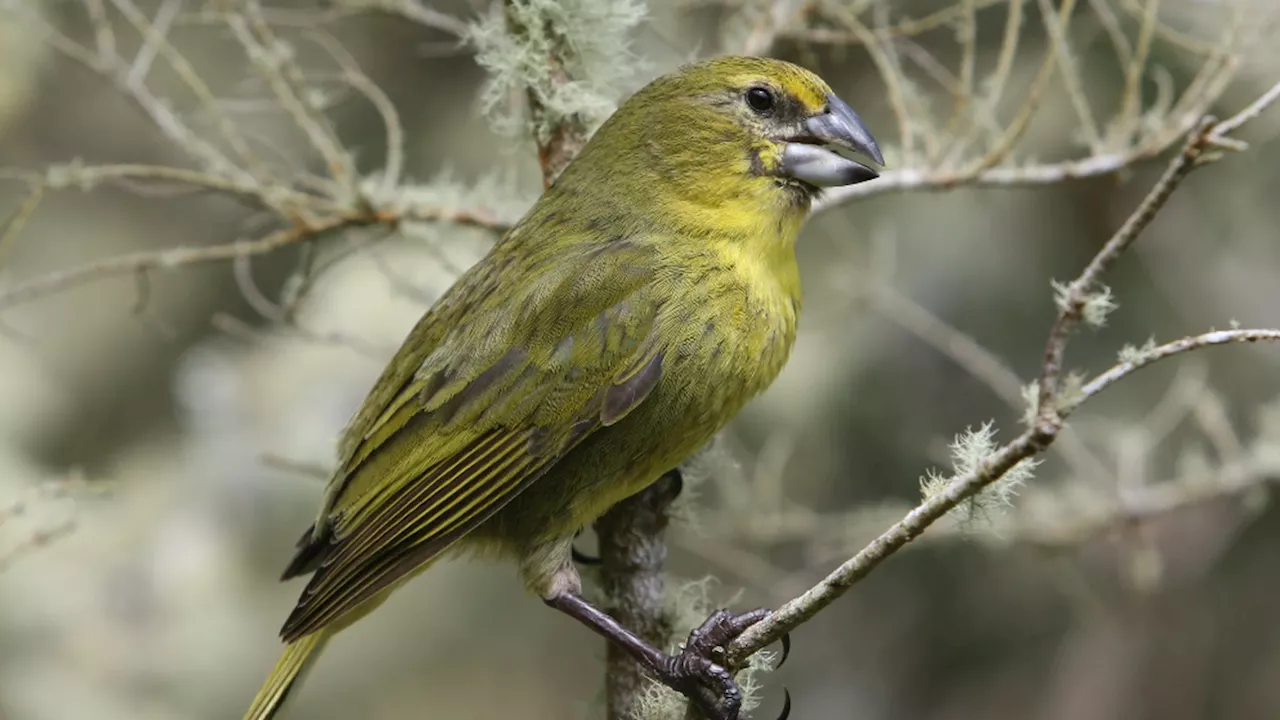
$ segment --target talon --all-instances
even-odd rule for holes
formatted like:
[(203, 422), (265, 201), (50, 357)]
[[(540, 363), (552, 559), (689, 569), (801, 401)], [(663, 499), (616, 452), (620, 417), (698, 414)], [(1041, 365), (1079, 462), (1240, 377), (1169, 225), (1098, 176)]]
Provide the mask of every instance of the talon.
[(782, 651), (781, 657), (774, 670), (781, 668), (788, 658), (791, 650), (791, 639), (789, 631), (783, 635), (781, 639)]
[(783, 708), (777, 720), (788, 720), (792, 707), (792, 700), (788, 689), (784, 688), (784, 703)]
[(734, 613), (723, 608), (713, 613), (697, 628), (692, 631), (676, 655), (669, 657), (662, 667), (656, 669), (662, 681), (669, 686), (687, 696), (702, 713), (712, 720), (738, 720), (742, 701), (742, 695), (730, 671), (714, 661), (723, 658), (730, 643), (748, 628), (769, 615), (771, 610), (759, 609), (743, 613)]

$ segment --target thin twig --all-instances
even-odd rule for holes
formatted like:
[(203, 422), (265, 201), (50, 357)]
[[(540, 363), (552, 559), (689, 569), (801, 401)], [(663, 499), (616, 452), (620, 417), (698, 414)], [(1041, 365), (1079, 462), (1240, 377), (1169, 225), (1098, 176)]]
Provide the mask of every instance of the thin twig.
[(453, 16), (437, 11), (417, 0), (338, 0), (341, 9), (348, 12), (375, 11), (395, 15), (432, 29), (443, 31), (464, 40), (470, 35), (467, 23)]
[(916, 191), (945, 191), (963, 187), (1032, 187), (1057, 184), (1062, 182), (1110, 175), (1127, 169), (1138, 163), (1161, 155), (1168, 145), (1153, 145), (1135, 147), (1129, 151), (1092, 156), (1084, 159), (1016, 167), (993, 167), (976, 171), (964, 170), (959, 171), (918, 169), (886, 170), (873, 182), (835, 188), (827, 191), (815, 205), (814, 212), (822, 212), (849, 202), (883, 194)]
[[(1042, 18), (1049, 35), (1052, 49), (1056, 57), (1067, 92), (1068, 97), (1077, 114), (1080, 127), (1091, 150), (1096, 153), (1100, 151), (1102, 146), (1101, 136), (1088, 99), (1082, 84), (1083, 80), (1070, 47), (1067, 36), (1070, 10), (1063, 10), (1060, 15), (1054, 13), (1050, 0), (1039, 0)], [(1066, 0), (1063, 4), (1063, 9), (1073, 4), (1073, 0)]]
[(773, 0), (764, 11), (760, 13), (741, 49), (741, 54), (751, 56), (768, 54), (777, 38), (792, 21), (791, 20), (811, 4), (809, 0)]
[(1112, 139), (1118, 143), (1128, 143), (1137, 132), (1137, 126), (1142, 107), (1142, 96), (1141, 85), (1157, 22), (1159, 6), (1159, 0), (1147, 0), (1136, 48), (1132, 55), (1127, 58), (1121, 108), (1117, 116), (1115, 129), (1120, 132)]
[(14, 240), (23, 230), (30, 218), (45, 197), (46, 184), (38, 182), (33, 184), (30, 192), (11, 216), (4, 223), (0, 224), (0, 266), (3, 266), (5, 258), (14, 244)]
[(266, 254), (287, 246), (342, 228), (374, 224), (381, 221), (377, 216), (346, 216), (331, 218), (317, 225), (295, 226), (283, 229), (256, 240), (239, 241), (199, 248), (178, 247), (159, 251), (147, 251), (128, 254), (89, 263), (44, 275), (0, 291), (0, 309), (4, 309), (90, 282), (149, 269), (168, 269), (203, 263), (231, 261), (241, 257)]
[(1280, 341), (1280, 330), (1270, 329), (1234, 329), (1232, 330), (1213, 331), (1195, 336), (1188, 336), (1140, 353), (1137, 358), (1118, 364), (1084, 384), (1080, 389), (1080, 397), (1072, 403), (1072, 407), (1098, 394), (1126, 376), (1140, 369), (1167, 358), (1201, 348), (1236, 343), (1251, 343), (1263, 341)]
[[(144, 45), (138, 56), (143, 57), (143, 51), (159, 54), (200, 102), (202, 107), (213, 119), (224, 140), (246, 165), (252, 177), (261, 181), (270, 178), (268, 168), (251, 149), (239, 129), (223, 109), (207, 84), (190, 62), (167, 40), (166, 28), (151, 22), (131, 0), (111, 0), (114, 6), (143, 37)], [(145, 84), (145, 72), (141, 72), (137, 60), (131, 63), (115, 56), (103, 59), (103, 70), (114, 68), (114, 72), (108, 73), (125, 93), (143, 107), (159, 126), (162, 122), (173, 124), (177, 116), (152, 94)], [(210, 153), (203, 141), (192, 144), (199, 137), (189, 129), (179, 130), (175, 125), (174, 129), (179, 134), (173, 137), (183, 149), (211, 160), (210, 166), (224, 173), (233, 166), (220, 152)]]
[(1212, 118), (1205, 118), (1189, 136), (1181, 152), (1173, 160), (1157, 183), (1118, 231), (1114, 234), (1075, 280), (1066, 286), (1059, 299), (1060, 311), (1046, 344), (1039, 384), (1037, 423), (1046, 426), (1055, 424), (1058, 410), (1055, 406), (1068, 338), (1083, 321), (1086, 304), (1098, 289), (1101, 277), (1137, 239), (1185, 178), (1198, 166), (1210, 141), (1215, 122)]
[(399, 114), (391, 100), (381, 88), (360, 70), (355, 58), (328, 33), (308, 32), (307, 35), (328, 52), (343, 70), (342, 79), (361, 94), (373, 105), (384, 125), (386, 154), (377, 197), (390, 198), (398, 187), (402, 177), (405, 158), (405, 132)]
[(325, 161), (329, 173), (338, 184), (353, 188), (356, 181), (354, 161), (342, 145), (327, 117), (309, 104), (308, 89), (301, 71), (294, 60), (291, 48), (277, 38), (261, 14), (261, 8), (256, 0), (238, 0), (243, 13), (228, 12), (225, 17), (228, 26), (261, 77), (267, 82), (281, 107), (287, 112), (304, 136)]

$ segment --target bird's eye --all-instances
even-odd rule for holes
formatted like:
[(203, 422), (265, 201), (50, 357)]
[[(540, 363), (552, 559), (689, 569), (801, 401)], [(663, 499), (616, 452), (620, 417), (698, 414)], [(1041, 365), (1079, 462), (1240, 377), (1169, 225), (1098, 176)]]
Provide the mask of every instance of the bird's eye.
[(751, 87), (746, 94), (746, 101), (751, 108), (758, 113), (763, 114), (767, 113), (773, 110), (775, 103), (774, 95), (769, 89), (762, 87)]

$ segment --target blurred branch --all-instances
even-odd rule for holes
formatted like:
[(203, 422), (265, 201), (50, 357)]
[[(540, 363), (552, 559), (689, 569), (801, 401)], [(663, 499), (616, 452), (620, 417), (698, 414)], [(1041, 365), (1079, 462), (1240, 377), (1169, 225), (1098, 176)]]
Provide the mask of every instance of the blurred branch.
[(23, 497), (0, 507), (0, 531), (10, 534), (7, 529), (22, 519), (34, 515), (36, 510), (47, 508), (62, 501), (68, 501), (70, 507), (55, 520), (38, 519), (31, 522), (32, 529), (18, 532), (17, 541), (0, 544), (0, 573), (6, 571), (20, 560), (51, 545), (72, 533), (76, 526), (75, 492), (85, 488), (85, 481), (77, 473), (59, 480), (40, 484), (25, 493)]
[[(1020, 408), (1024, 405), (1023, 384), (1018, 375), (993, 353), (978, 343), (973, 338), (948, 324), (924, 308), (883, 283), (876, 283), (871, 295), (876, 307), (886, 316), (951, 359), (1013, 408)], [(1053, 447), (1071, 467), (1076, 476), (1102, 479), (1113, 474), (1070, 427), (1065, 427)]]
[(313, 240), (327, 233), (379, 224), (393, 226), (405, 220), (448, 221), (485, 227), (493, 227), (474, 215), (430, 208), (413, 208), (403, 213), (371, 211), (325, 217), (311, 222), (303, 222), (254, 240), (243, 240), (205, 247), (177, 247), (154, 251), (145, 251), (116, 256), (49, 273), (0, 289), (0, 310), (25, 303), (93, 281), (150, 270), (168, 270), (199, 264), (233, 261), (237, 259), (268, 254), (285, 247)]
[(1232, 343), (1280, 341), (1280, 330), (1266, 329), (1215, 331), (1143, 350), (1086, 383), (1077, 392), (1068, 392), (1061, 383), (1063, 361), (1070, 338), (1082, 323), (1100, 324), (1110, 305), (1108, 292), (1099, 284), (1102, 276), (1142, 233), (1181, 182), (1195, 169), (1221, 157), (1217, 150), (1243, 148), (1239, 141), (1226, 137), (1274, 101), (1277, 93), (1271, 91), (1233, 118), (1220, 122), (1207, 118), (1201, 120), (1145, 199), (1073, 282), (1056, 289), (1058, 313), (1047, 340), (1038, 385), (1037, 407), (1029, 428), (1008, 443), (980, 459), (968, 472), (961, 472), (813, 587), (784, 605), (736, 639), (727, 650), (727, 662), (733, 666), (807, 622), (943, 516), (1045, 450), (1060, 436), (1067, 416), (1083, 402), (1132, 373), (1162, 359), (1213, 346)]
[(815, 3), (811, 0), (772, 0), (752, 25), (750, 32), (741, 49), (741, 54), (750, 56), (767, 55), (784, 28), (791, 24), (794, 17), (806, 15), (811, 12)]
[(306, 81), (293, 56), (293, 49), (278, 39), (262, 15), (262, 10), (257, 0), (238, 0), (234, 4), (241, 12), (226, 12), (225, 21), (260, 76), (266, 81), (279, 105), (291, 118), (315, 150), (324, 160), (331, 177), (353, 195), (357, 194), (354, 159), (342, 145), (326, 115), (307, 99)]
[[(0, 310), (102, 278), (132, 274), (145, 281), (147, 272), (221, 261), (238, 261), (311, 241), (329, 232), (376, 224), (394, 228), (406, 221), (431, 221), (502, 230), (511, 222), (491, 209), (432, 202), (432, 188), (402, 184), (405, 134), (395, 107), (346, 52), (322, 33), (309, 34), (341, 69), (341, 79), (368, 99), (383, 121), (387, 146), (384, 168), (366, 181), (357, 175), (352, 152), (344, 146), (316, 98), (321, 96), (294, 57), (294, 50), (271, 29), (269, 12), (256, 0), (237, 0), (220, 5), (217, 14), (269, 89), (271, 97), (324, 164), (330, 179), (325, 181), (289, 168), (273, 167), (255, 152), (231, 113), (201, 76), (200, 71), (171, 43), (167, 35), (177, 16), (179, 3), (165, 2), (151, 19), (131, 0), (82, 0), (91, 28), (91, 44), (79, 43), (23, 4), (5, 5), (3, 12), (13, 13), (61, 53), (111, 81), (195, 167), (133, 164), (93, 165), (75, 161), (37, 171), (0, 168), (0, 179), (25, 183), (30, 189), (26, 200), (0, 230), (0, 258), (8, 252), (43, 196), (50, 191), (69, 189), (90, 191), (105, 183), (157, 183), (213, 192), (239, 199), (255, 210), (267, 210), (281, 228), (257, 239), (199, 248), (172, 248), (113, 256), (0, 287)], [(163, 61), (195, 99), (203, 123), (192, 122), (146, 85), (153, 64)], [(131, 59), (124, 56), (110, 8), (137, 34), (141, 47)], [(213, 127), (213, 138), (199, 129), (204, 123)]]
[[(1175, 99), (1167, 81), (1156, 85), (1162, 90), (1152, 102), (1144, 103), (1143, 92), (1154, 41), (1172, 32), (1159, 19), (1154, 1), (1135, 6), (1139, 21), (1137, 36), (1131, 43), (1105, 0), (1091, 1), (1100, 25), (1110, 34), (1123, 68), (1123, 94), (1113, 114), (1099, 116), (1085, 88), (1072, 33), (1077, 0), (1039, 0), (1039, 19), (1049, 39), (1026, 94), (1007, 122), (998, 121), (1000, 106), (1020, 57), (1020, 40), (1026, 32), (1023, 0), (995, 3), (982, 0), (959, 0), (924, 18), (873, 23), (860, 17), (872, 9), (887, 13), (878, 2), (820, 6), (819, 17), (842, 27), (839, 35), (823, 34), (826, 41), (865, 46), (885, 86), (897, 126), (899, 147), (888, 151), (890, 166), (876, 182), (831, 189), (814, 207), (818, 213), (852, 200), (890, 192), (950, 190), (959, 187), (1036, 186), (1111, 174), (1158, 156), (1174, 146), (1216, 102), (1235, 73), (1247, 28), (1241, 11), (1230, 10), (1229, 22), (1216, 42), (1190, 47), (1183, 37), (1176, 44), (1204, 58), (1200, 71)], [(1088, 151), (1084, 156), (1053, 162), (1028, 163), (1015, 157), (1030, 126), (1045, 103), (1054, 77), (1058, 75)], [(982, 79), (976, 78), (974, 40), (977, 12), (997, 4), (1005, 6), (1004, 30), (994, 68)], [(953, 97), (947, 118), (934, 118), (918, 89), (919, 82), (905, 71), (898, 56), (906, 56)], [(957, 68), (953, 71), (910, 38), (933, 29), (956, 26)]]
[(349, 12), (375, 11), (400, 17), (425, 27), (445, 32), (463, 40), (468, 36), (469, 30), (466, 22), (452, 16), (429, 7), (420, 0), (330, 0), (337, 9)]
[(1034, 187), (1114, 174), (1125, 170), (1139, 162), (1159, 156), (1176, 142), (1178, 135), (1172, 133), (1169, 139), (1161, 138), (1159, 142), (1122, 152), (1099, 155), (1083, 159), (1018, 167), (996, 167), (970, 172), (910, 169), (885, 171), (873, 182), (831, 189), (815, 204), (814, 213), (820, 213), (851, 201), (883, 194), (916, 191), (946, 191), (964, 187)]

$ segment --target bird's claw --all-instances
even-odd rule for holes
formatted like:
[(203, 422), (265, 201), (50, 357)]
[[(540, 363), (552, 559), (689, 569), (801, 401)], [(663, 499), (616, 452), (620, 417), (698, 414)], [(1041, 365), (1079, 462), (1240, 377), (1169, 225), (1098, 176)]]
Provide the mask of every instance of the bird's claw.
[(777, 720), (788, 720), (792, 707), (792, 699), (789, 690), (784, 688), (784, 706)]
[(733, 678), (733, 674), (722, 665), (726, 647), (745, 630), (766, 617), (771, 612), (765, 608), (743, 613), (735, 613), (725, 610), (716, 611), (699, 627), (692, 631), (679, 653), (668, 657), (656, 670), (665, 684), (687, 696), (709, 720), (737, 720), (742, 705), (742, 694)]

